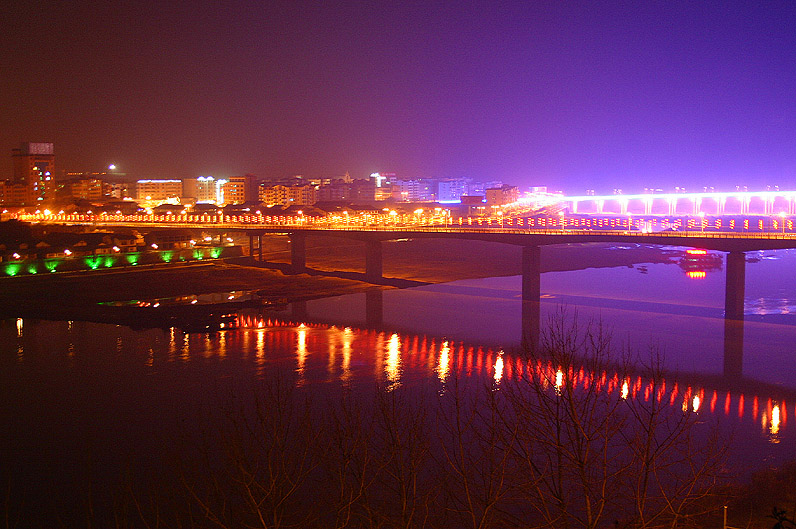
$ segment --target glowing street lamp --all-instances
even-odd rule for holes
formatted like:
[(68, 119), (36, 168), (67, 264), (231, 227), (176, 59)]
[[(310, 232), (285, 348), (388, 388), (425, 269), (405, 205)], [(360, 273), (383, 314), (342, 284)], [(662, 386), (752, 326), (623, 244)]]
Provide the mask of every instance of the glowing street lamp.
[(777, 215), (780, 217), (780, 221), (782, 225), (782, 232), (784, 235), (785, 231), (785, 224), (786, 212), (782, 211)]

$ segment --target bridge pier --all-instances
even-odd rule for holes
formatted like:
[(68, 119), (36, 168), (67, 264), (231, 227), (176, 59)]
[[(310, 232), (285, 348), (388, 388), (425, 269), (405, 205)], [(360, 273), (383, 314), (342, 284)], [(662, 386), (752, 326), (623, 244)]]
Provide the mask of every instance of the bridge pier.
[(745, 253), (738, 251), (734, 251), (727, 254), (727, 261), (725, 295), (724, 358), (724, 376), (742, 377), (743, 351), (744, 321), (745, 277)]
[[(255, 235), (249, 234), (249, 251), (250, 257), (255, 258), (255, 250), (257, 253), (257, 259), (259, 262), (263, 262), (262, 241), (262, 234)], [(255, 247), (254, 241), (257, 240), (257, 244)]]
[(369, 282), (380, 283), (383, 279), (383, 269), (382, 248), (382, 244), (380, 240), (366, 240), (366, 259), (365, 274), (366, 278)]
[(291, 245), (291, 260), (292, 272), (296, 274), (302, 273), (306, 271), (306, 234), (302, 232), (293, 232), (289, 234), (289, 238)]
[(370, 290), (365, 291), (365, 308), (366, 326), (378, 328), (383, 325), (383, 292), (381, 288)]
[(541, 248), (537, 246), (522, 246), (522, 334), (521, 341), (523, 348), (533, 352), (538, 346), (540, 327), (540, 304)]
[(735, 320), (744, 320), (745, 273), (745, 256), (744, 252), (738, 251), (732, 251), (727, 254), (727, 262), (725, 296), (725, 318)]

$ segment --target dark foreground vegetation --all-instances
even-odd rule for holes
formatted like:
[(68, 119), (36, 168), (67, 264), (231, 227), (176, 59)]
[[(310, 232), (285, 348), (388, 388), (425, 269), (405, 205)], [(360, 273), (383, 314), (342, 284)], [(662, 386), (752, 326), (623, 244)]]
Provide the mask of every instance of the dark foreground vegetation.
[(108, 466), (103, 480), (72, 484), (36, 495), (13, 479), (4, 479), (0, 514), (6, 527), (386, 527), (525, 527), (584, 528), (721, 527), (723, 505), (730, 501), (733, 527), (772, 527), (771, 502), (793, 483), (762, 477), (756, 483), (768, 483), (769, 497), (757, 499), (729, 485), (723, 437), (681, 398), (673, 405), (654, 354), (648, 356), (647, 369), (630, 368), (630, 358), (615, 355), (599, 329), (583, 331), (563, 323), (553, 323), (538, 354), (529, 354), (522, 367), (523, 376), (484, 382), (440, 372), (445, 385), (419, 383), (372, 388), (339, 388), (319, 393), (295, 386), (294, 373), (271, 373), (254, 388), (229, 385), (218, 391), (218, 406), (185, 421), (185, 435), (147, 461), (130, 461), (127, 465), (96, 460), (91, 464)]

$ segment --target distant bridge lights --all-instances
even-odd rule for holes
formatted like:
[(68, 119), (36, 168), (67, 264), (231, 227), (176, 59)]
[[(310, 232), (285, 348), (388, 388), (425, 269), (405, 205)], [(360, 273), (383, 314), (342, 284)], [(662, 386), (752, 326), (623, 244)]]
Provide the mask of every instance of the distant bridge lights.
[(568, 207), (571, 213), (628, 214), (631, 206), (644, 215), (663, 215), (674, 216), (680, 214), (696, 215), (700, 212), (719, 215), (732, 214), (751, 215), (753, 202), (760, 204), (757, 209), (761, 210), (759, 214), (772, 215), (779, 209), (789, 215), (796, 214), (796, 191), (774, 191), (751, 192), (747, 191), (686, 193), (649, 193), (630, 195), (607, 195), (559, 196), (559, 203)]

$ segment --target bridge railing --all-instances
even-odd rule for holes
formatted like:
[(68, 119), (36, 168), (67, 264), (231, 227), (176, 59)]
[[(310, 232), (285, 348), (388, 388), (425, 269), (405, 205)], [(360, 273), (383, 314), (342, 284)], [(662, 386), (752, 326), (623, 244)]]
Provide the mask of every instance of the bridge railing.
[(758, 231), (764, 227), (761, 220), (756, 231), (748, 231), (707, 229), (704, 222), (697, 227), (691, 223), (671, 226), (677, 231), (653, 231), (638, 229), (640, 225), (629, 220), (619, 219), (611, 222), (608, 229), (583, 228), (568, 222), (562, 217), (531, 219), (494, 217), (461, 217), (453, 221), (448, 217), (425, 217), (417, 215), (338, 215), (326, 217), (292, 216), (274, 216), (250, 214), (238, 215), (206, 215), (138, 214), (134, 215), (112, 214), (54, 214), (39, 213), (17, 215), (18, 220), (41, 223), (80, 224), (114, 227), (148, 227), (212, 229), (223, 228), (241, 230), (259, 229), (292, 231), (401, 232), (496, 234), (516, 234), (606, 236), (622, 236), (642, 239), (653, 237), (659, 238), (742, 239), (796, 239), (791, 221), (783, 219), (772, 219), (771, 225), (776, 231)]

